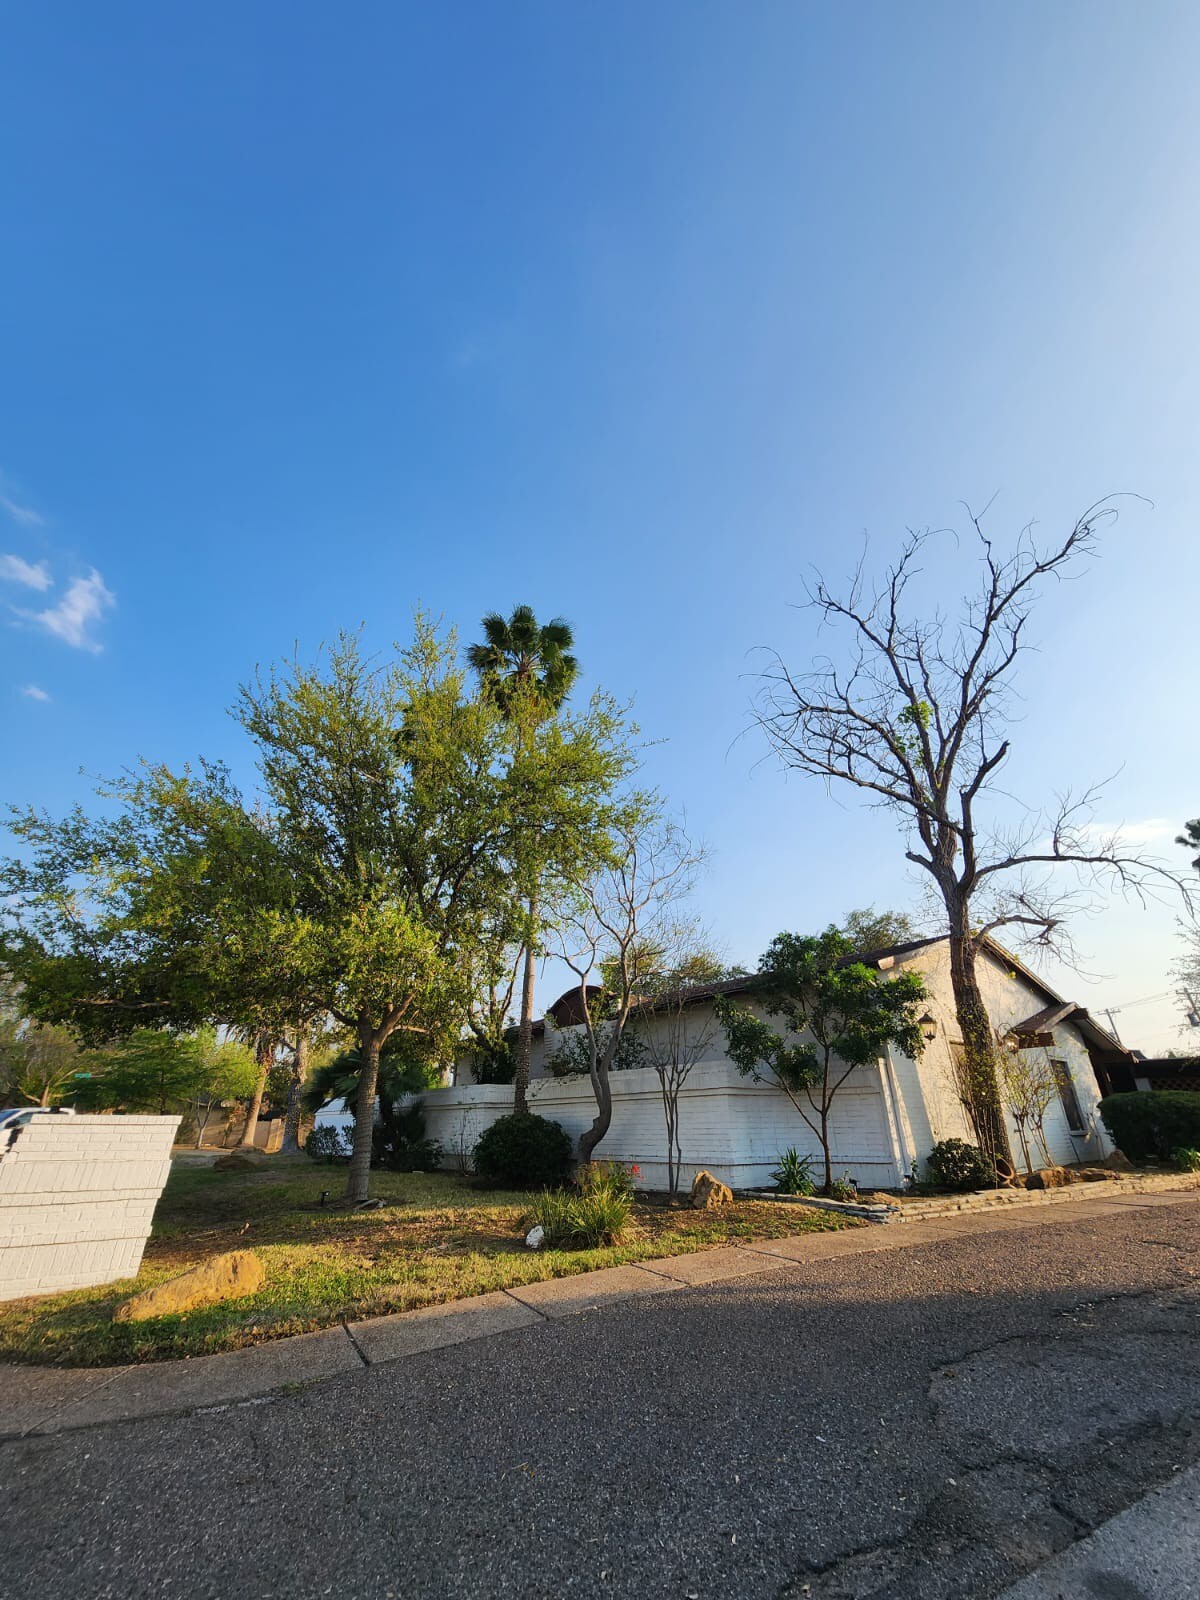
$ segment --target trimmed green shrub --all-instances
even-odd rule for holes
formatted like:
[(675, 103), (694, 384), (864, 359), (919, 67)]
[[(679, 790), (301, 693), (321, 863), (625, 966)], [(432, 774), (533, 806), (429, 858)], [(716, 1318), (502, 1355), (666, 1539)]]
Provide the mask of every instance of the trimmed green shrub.
[(339, 1160), (348, 1159), (351, 1152), (341, 1127), (326, 1124), (314, 1127), (309, 1134), (304, 1147), (305, 1154), (315, 1161), (331, 1164)]
[(576, 1195), (566, 1191), (546, 1191), (534, 1201), (524, 1223), (527, 1230), (539, 1224), (544, 1231), (546, 1247), (568, 1249), (592, 1249), (617, 1243), (627, 1222), (632, 1204), (632, 1197), (615, 1186), (606, 1185)]
[(488, 1127), (475, 1146), (473, 1161), (476, 1173), (489, 1182), (516, 1188), (552, 1187), (562, 1183), (567, 1176), (573, 1156), (571, 1139), (558, 1123), (528, 1113), (502, 1117)]
[(816, 1184), (812, 1174), (812, 1158), (808, 1156), (801, 1157), (795, 1147), (790, 1147), (780, 1155), (780, 1166), (771, 1175), (777, 1193), (799, 1196), (809, 1196), (815, 1193)]
[(1200, 1172), (1200, 1149), (1180, 1147), (1171, 1152), (1171, 1163), (1178, 1171)]
[(1200, 1092), (1180, 1091), (1138, 1091), (1107, 1096), (1099, 1102), (1099, 1112), (1106, 1128), (1120, 1151), (1131, 1161), (1150, 1159), (1169, 1160), (1172, 1151), (1178, 1148), (1200, 1148)]
[(988, 1157), (976, 1146), (955, 1137), (937, 1142), (926, 1160), (928, 1179), (935, 1187), (956, 1192), (965, 1192), (994, 1187), (996, 1183), (996, 1171)]

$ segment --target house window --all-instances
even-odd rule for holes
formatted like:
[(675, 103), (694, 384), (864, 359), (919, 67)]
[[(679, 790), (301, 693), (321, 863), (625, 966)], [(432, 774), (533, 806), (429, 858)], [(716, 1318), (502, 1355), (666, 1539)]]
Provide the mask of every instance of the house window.
[(1078, 1098), (1068, 1065), (1064, 1060), (1052, 1059), (1050, 1064), (1065, 1114), (1068, 1130), (1074, 1134), (1083, 1134), (1086, 1129)]

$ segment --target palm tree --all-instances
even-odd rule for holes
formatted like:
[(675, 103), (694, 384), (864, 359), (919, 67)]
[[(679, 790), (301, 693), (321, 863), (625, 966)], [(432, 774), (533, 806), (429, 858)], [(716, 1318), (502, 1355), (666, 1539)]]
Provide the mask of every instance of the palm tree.
[(536, 722), (560, 709), (578, 676), (578, 661), (569, 653), (574, 640), (571, 626), (560, 617), (540, 626), (530, 605), (518, 605), (507, 620), (498, 613), (487, 613), (481, 622), (486, 642), (468, 647), (469, 664), (476, 669), (485, 688), (508, 717), (516, 719), (523, 709), (532, 712)]
[[(530, 605), (517, 605), (508, 619), (493, 611), (481, 619), (485, 642), (468, 647), (468, 662), (478, 672), (481, 684), (513, 727), (520, 748), (532, 746), (538, 724), (555, 714), (562, 706), (578, 675), (578, 662), (570, 652), (574, 641), (571, 626), (560, 617), (540, 626)], [(524, 967), (516, 1068), (514, 1079), (514, 1113), (526, 1113), (532, 1036), (538, 911), (537, 869), (531, 869), (525, 883)]]

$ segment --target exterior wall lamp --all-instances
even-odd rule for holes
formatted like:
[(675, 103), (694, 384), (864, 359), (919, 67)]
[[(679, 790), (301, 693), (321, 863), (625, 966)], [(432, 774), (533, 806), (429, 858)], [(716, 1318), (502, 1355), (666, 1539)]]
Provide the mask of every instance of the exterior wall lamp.
[(938, 1026), (936, 1020), (930, 1012), (926, 1011), (923, 1015), (918, 1018), (918, 1026), (925, 1040), (931, 1044), (936, 1037)]

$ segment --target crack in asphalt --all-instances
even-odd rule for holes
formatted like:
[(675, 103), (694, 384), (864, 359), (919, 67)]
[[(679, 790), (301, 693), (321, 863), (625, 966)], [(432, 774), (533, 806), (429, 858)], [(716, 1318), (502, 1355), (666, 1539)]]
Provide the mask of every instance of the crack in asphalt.
[[(1200, 1457), (1200, 1416), (1194, 1402), (1118, 1426), (1100, 1443), (1081, 1447), (1098, 1453), (1107, 1471), (1083, 1480), (1085, 1492), (1074, 1501), (1062, 1486), (1080, 1484), (1076, 1448), (1041, 1454), (998, 1446), (983, 1430), (959, 1429), (956, 1442), (947, 1438), (948, 1466), (945, 1484), (891, 1537), (865, 1541), (824, 1561), (809, 1563), (777, 1590), (776, 1600), (904, 1600), (911, 1569), (920, 1568), (926, 1584), (921, 1594), (952, 1600), (964, 1593), (985, 1600), (1071, 1545)], [(1053, 1313), (1057, 1328), (1040, 1332), (1027, 1329), (967, 1348), (930, 1366), (925, 1391), (930, 1429), (944, 1435), (953, 1424), (944, 1423), (937, 1385), (963, 1368), (1003, 1356), (1021, 1345), (1029, 1354), (1020, 1364), (1036, 1372), (1038, 1350), (1049, 1342), (1056, 1356), (1072, 1343), (1085, 1348), (1088, 1358), (1120, 1367), (1131, 1359), (1128, 1344), (1172, 1336), (1194, 1342), (1200, 1359), (1196, 1329), (1157, 1319), (1131, 1330), (1116, 1328), (1108, 1347), (1095, 1348), (1096, 1323), (1062, 1329), (1062, 1322), (1088, 1312), (1104, 1313), (1154, 1301), (1165, 1310), (1194, 1311), (1198, 1295), (1153, 1287), (1090, 1297)], [(993, 1499), (1002, 1498), (1004, 1471), (1026, 1474), (1035, 1491), (1027, 1494), (1015, 1534), (1012, 1515), (990, 1515)], [(995, 1570), (989, 1577), (981, 1572), (974, 1587), (965, 1590), (963, 1562), (970, 1555), (978, 1568), (991, 1557)], [(1045, 1517), (1048, 1512), (1061, 1523), (1061, 1537)], [(1029, 1538), (1031, 1522), (1042, 1537)], [(951, 1568), (939, 1577), (937, 1565)], [(1143, 1471), (1136, 1465), (1148, 1455)]]

